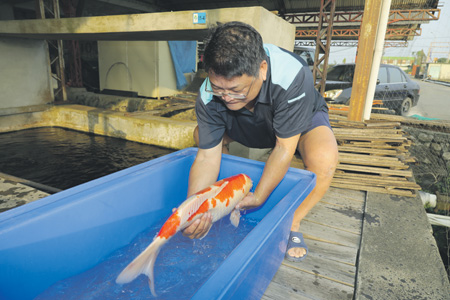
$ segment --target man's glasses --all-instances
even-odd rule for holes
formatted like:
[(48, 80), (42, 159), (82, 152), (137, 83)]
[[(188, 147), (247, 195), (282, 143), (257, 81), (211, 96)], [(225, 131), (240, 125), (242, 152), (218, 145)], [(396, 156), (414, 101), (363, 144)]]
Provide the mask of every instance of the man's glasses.
[(227, 96), (234, 99), (241, 100), (246, 99), (252, 86), (254, 81), (255, 81), (256, 77), (254, 77), (248, 90), (246, 94), (238, 93), (231, 93), (217, 92), (212, 90), (211, 84), (208, 76), (207, 80), (208, 80), (206, 84), (205, 85), (205, 90), (206, 92), (218, 97), (222, 97)]

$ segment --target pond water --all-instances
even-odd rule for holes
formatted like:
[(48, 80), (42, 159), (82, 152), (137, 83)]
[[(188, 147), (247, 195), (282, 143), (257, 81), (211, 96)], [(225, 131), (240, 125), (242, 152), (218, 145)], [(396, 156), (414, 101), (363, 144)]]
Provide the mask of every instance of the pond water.
[(59, 128), (47, 127), (0, 134), (0, 172), (61, 189), (66, 189), (161, 156), (174, 152), (174, 150), (108, 137)]

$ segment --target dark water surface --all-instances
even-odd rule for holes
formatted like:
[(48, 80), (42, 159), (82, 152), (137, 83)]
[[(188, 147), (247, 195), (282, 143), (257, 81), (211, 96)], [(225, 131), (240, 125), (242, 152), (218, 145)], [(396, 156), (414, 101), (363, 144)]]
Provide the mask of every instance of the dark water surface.
[(60, 128), (47, 128), (32, 129), (0, 134), (0, 172), (61, 189), (66, 189), (123, 169), (127, 168), (175, 151), (174, 150), (108, 137), (96, 135)]

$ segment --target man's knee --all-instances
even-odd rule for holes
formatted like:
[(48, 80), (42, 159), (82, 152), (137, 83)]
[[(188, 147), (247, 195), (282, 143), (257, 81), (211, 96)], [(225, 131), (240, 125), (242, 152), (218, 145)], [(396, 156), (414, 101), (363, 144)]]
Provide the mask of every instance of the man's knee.
[(320, 128), (314, 132), (310, 132), (309, 136), (305, 136), (304, 139), (299, 142), (298, 148), (307, 169), (313, 171), (319, 177), (332, 177), (338, 163), (338, 150), (335, 138), (331, 131), (326, 128)]
[(307, 169), (313, 171), (319, 177), (328, 178), (332, 178), (336, 169), (338, 162), (338, 153), (335, 149), (331, 148), (324, 148), (319, 150), (319, 153), (316, 153), (308, 157), (308, 161), (304, 163), (307, 167)]

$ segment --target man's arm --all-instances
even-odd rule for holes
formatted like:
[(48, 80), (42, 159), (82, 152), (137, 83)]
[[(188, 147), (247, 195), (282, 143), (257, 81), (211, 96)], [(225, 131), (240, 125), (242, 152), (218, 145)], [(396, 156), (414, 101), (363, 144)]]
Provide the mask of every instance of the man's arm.
[(188, 193), (188, 197), (216, 182), (219, 173), (221, 160), (222, 150), (222, 141), (216, 146), (209, 149), (198, 149), (196, 157), (190, 171), (189, 180)]
[(254, 193), (250, 193), (235, 207), (241, 209), (248, 209), (260, 206), (264, 203), (272, 192), (284, 177), (290, 165), (290, 163), (297, 148), (300, 136), (299, 134), (289, 138), (277, 138), (276, 144), (265, 165), (262, 176), (256, 188)]
[[(222, 141), (216, 146), (209, 149), (199, 149), (194, 162), (190, 170), (188, 190), (188, 197), (216, 182), (219, 173), (222, 153)], [(183, 235), (192, 239), (203, 237), (209, 230), (212, 224), (212, 218), (210, 213), (206, 213), (183, 231)]]

